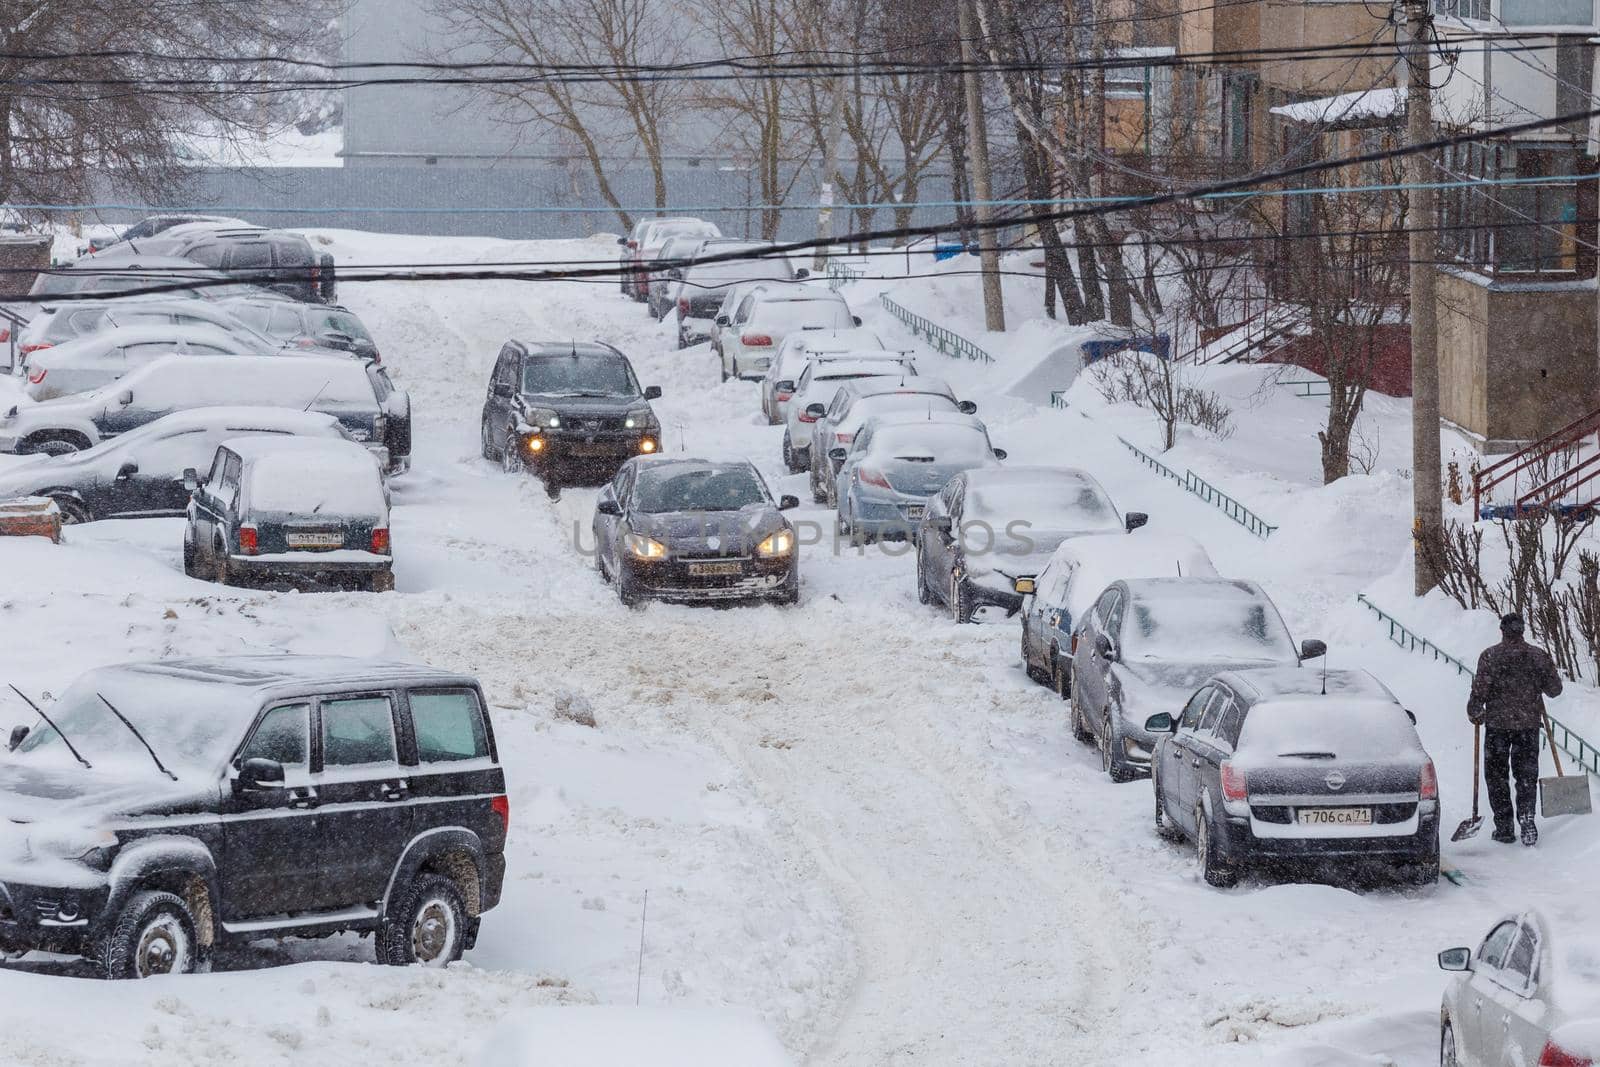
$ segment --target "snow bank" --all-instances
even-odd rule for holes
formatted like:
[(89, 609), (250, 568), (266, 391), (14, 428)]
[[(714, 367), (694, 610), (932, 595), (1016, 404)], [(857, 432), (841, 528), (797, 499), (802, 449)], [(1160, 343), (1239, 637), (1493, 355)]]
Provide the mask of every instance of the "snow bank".
[(634, 1067), (643, 1063), (658, 1067), (710, 1067), (723, 1064), (741, 1067), (793, 1067), (794, 1062), (759, 1019), (748, 1012), (625, 1007), (576, 1007), (534, 1010), (499, 1030), (477, 1061), (479, 1067)]

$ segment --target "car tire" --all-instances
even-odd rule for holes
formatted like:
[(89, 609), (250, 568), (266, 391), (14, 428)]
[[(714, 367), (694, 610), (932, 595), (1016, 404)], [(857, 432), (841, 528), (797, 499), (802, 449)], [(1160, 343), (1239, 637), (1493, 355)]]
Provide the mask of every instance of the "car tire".
[(725, 383), (730, 379), (730, 375), (728, 371), (726, 362), (719, 354), (719, 370), (721, 381)]
[(603, 583), (610, 585), (613, 580), (605, 561), (605, 556), (600, 547), (598, 532), (595, 534), (595, 553), (596, 569)]
[(70, 496), (62, 495), (54, 495), (49, 498), (56, 504), (61, 516), (61, 522), (63, 526), (84, 523), (93, 521), (93, 517), (88, 508), (80, 501)]
[(35, 454), (55, 456), (70, 454), (88, 449), (90, 445), (87, 439), (76, 433), (60, 432), (48, 432), (29, 437), (17, 451), (22, 454)]
[(493, 445), (492, 436), (487, 419), (480, 419), (480, 443), (482, 458), (495, 462), (501, 458)]
[(1116, 753), (1117, 738), (1112, 719), (1112, 711), (1108, 708), (1102, 716), (1102, 730), (1097, 740), (1101, 756), (1102, 768), (1113, 782), (1119, 784), (1131, 781), (1137, 776), (1122, 763)]
[(621, 605), (627, 608), (634, 608), (640, 606), (641, 598), (635, 591), (627, 567), (623, 566), (614, 577), (614, 582)]
[(182, 564), (184, 574), (190, 578), (198, 577), (197, 563), (194, 547), (186, 536), (182, 546)]
[(1460, 1067), (1461, 1062), (1457, 1052), (1456, 1041), (1452, 1024), (1448, 1021), (1441, 1024), (1440, 1039), (1440, 1067)]
[(1156, 833), (1161, 839), (1171, 841), (1181, 841), (1184, 835), (1181, 830), (1165, 811), (1162, 793), (1158, 779), (1152, 776), (1152, 782), (1154, 798), (1154, 816)]
[(1237, 884), (1238, 876), (1233, 869), (1221, 863), (1212, 847), (1210, 823), (1202, 806), (1197, 807), (1195, 814), (1196, 824), (1196, 842), (1197, 856), (1202, 876), (1207, 884), (1216, 888), (1230, 888)]
[(947, 603), (956, 624), (967, 624), (972, 622), (975, 608), (972, 599), (970, 583), (952, 575), (950, 587), (951, 591)]
[(522, 457), (514, 434), (509, 434), (504, 442), (499, 456), (502, 469), (505, 473), (512, 473), (519, 474), (525, 472), (526, 464)]
[(1081, 705), (1075, 678), (1068, 679), (1069, 691), (1070, 719), (1074, 737), (1081, 743), (1088, 745), (1096, 744), (1095, 738), (1081, 712)]
[(792, 473), (796, 472), (796, 469), (790, 444), (790, 436), (786, 430), (781, 440), (781, 454), (786, 469)]
[(919, 545), (916, 555), (916, 579), (918, 603), (922, 605), (930, 605), (933, 601), (933, 596), (927, 582), (922, 552)]
[(462, 957), (470, 917), (455, 881), (441, 875), (423, 873), (411, 881), (385, 920), (375, 939), (375, 950), (379, 964), (394, 966), (420, 965), (431, 968), (441, 968)]
[(809, 485), (813, 502), (817, 504), (826, 504), (828, 499), (826, 489), (817, 480), (813, 475), (809, 480)]
[(234, 584), (225, 547), (218, 550), (213, 566), (213, 579), (218, 585), (227, 586)]
[(99, 948), (97, 961), (105, 978), (114, 980), (143, 978), (157, 975), (192, 973), (203, 969), (199, 938), (188, 906), (182, 898), (169, 892), (147, 890), (134, 893), (123, 907)]

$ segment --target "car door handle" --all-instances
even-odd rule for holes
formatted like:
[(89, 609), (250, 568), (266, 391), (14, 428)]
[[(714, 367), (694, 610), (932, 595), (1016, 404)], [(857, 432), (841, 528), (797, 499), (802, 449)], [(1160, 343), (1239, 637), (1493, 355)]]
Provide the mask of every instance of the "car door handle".
[(308, 787), (291, 789), (287, 807), (295, 809), (312, 809), (319, 806), (320, 801), (315, 791)]
[(388, 802), (400, 801), (409, 796), (408, 784), (403, 780), (382, 783), (380, 787), (384, 800)]
[(1202, 760), (1198, 757), (1193, 757), (1191, 760), (1191, 766), (1197, 768), (1201, 766)]

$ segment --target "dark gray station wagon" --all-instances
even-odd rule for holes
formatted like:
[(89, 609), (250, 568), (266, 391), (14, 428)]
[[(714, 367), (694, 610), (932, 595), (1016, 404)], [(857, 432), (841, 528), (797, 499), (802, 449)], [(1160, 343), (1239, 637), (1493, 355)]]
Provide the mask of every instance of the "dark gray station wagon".
[(476, 679), (413, 665), (284, 655), (131, 663), (87, 672), (28, 726), (15, 726), (0, 774), (0, 950), (11, 956), (37, 949), (88, 957), (106, 977), (129, 978), (196, 970), (219, 943), (353, 931), (373, 935), (379, 963), (443, 966), (474, 945), (482, 913), (500, 901), (509, 808), (487, 710)]

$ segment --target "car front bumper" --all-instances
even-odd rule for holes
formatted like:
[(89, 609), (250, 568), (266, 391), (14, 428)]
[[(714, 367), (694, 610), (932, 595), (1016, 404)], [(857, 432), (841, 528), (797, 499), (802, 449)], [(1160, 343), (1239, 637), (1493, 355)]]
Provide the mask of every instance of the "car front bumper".
[(0, 952), (46, 951), (72, 955), (85, 953), (101, 930), (109, 894), (108, 884), (80, 887), (41, 886), (9, 881), (0, 884)]
[(579, 471), (601, 474), (608, 478), (628, 459), (638, 455), (649, 455), (660, 451), (659, 429), (592, 433), (549, 430), (523, 436), (523, 456), (526, 464), (537, 473)]
[[(772, 559), (746, 558), (738, 560), (699, 560), (670, 558), (663, 561), (646, 561), (630, 558), (624, 561), (632, 594), (643, 598), (684, 603), (767, 599), (776, 600), (792, 599), (798, 588), (798, 562), (792, 555), (787, 558)], [(698, 575), (691, 572), (695, 564), (735, 562), (740, 564), (738, 574)]]

